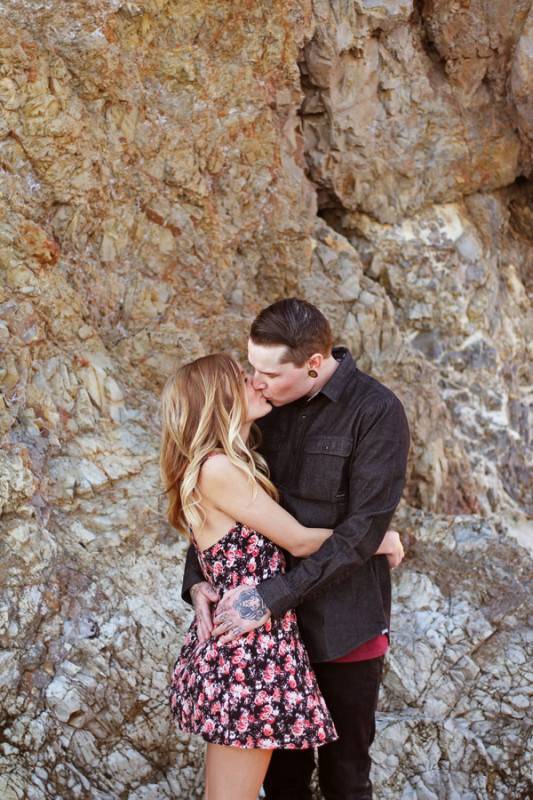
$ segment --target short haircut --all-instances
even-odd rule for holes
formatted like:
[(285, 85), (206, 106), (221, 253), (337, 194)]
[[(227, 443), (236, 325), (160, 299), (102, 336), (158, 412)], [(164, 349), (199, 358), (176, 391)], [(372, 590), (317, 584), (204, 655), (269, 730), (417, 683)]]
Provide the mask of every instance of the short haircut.
[(287, 350), (280, 363), (293, 363), (297, 366), (303, 366), (306, 360), (317, 352), (327, 357), (331, 354), (333, 339), (329, 322), (317, 307), (304, 300), (296, 298), (287, 298), (276, 302), (262, 310), (252, 323), (250, 337), (255, 344), (264, 345), (284, 345)]

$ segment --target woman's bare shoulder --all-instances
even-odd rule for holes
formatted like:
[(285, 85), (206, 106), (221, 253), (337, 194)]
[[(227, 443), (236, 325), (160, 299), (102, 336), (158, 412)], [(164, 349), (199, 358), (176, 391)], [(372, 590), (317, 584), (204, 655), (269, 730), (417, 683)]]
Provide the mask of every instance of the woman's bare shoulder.
[(205, 459), (200, 469), (199, 478), (200, 482), (209, 485), (214, 483), (218, 483), (229, 475), (234, 474), (234, 471), (240, 472), (232, 463), (226, 454), (222, 452), (214, 452)]

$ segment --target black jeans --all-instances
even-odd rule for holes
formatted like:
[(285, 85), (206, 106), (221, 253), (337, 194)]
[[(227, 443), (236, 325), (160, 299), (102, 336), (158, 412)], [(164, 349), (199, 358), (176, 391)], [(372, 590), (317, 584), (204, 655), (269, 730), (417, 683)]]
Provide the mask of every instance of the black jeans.
[[(369, 777), (371, 763), (369, 752), (375, 733), (375, 713), (383, 666), (383, 656), (367, 661), (348, 663), (318, 663), (313, 665), (320, 688), (330, 711), (339, 736), (338, 741), (318, 747), (319, 782), (322, 793), (327, 800), (372, 800), (372, 784)], [(278, 750), (274, 751), (264, 783), (267, 800), (311, 800), (310, 780), (314, 769), (314, 755), (312, 750)]]

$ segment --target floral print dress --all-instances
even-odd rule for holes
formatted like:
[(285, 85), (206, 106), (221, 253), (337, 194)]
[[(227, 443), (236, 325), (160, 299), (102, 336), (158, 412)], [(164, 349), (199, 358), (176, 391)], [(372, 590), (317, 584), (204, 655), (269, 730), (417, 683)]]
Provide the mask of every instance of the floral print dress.
[[(291, 749), (305, 749), (333, 741), (338, 737), (317, 683), (306, 650), (301, 640), (294, 610), (289, 610), (281, 618), (268, 620), (265, 624), (222, 646), (213, 638), (199, 644), (196, 623), (192, 623), (174, 667), (169, 692), (170, 709), (181, 731), (198, 734), (211, 743), (242, 748)], [(284, 556), (277, 546), (261, 534), (238, 522), (216, 543), (202, 552), (193, 540), (206, 579), (221, 597), (226, 591), (242, 584), (253, 585), (285, 571)]]

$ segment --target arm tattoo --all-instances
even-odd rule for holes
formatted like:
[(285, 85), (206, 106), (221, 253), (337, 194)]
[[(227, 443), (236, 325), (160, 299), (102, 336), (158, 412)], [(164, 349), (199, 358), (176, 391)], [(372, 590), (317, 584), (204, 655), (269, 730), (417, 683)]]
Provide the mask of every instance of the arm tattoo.
[(242, 619), (257, 621), (261, 619), (268, 611), (267, 607), (256, 589), (251, 588), (242, 592), (236, 599), (234, 603), (234, 607)]

